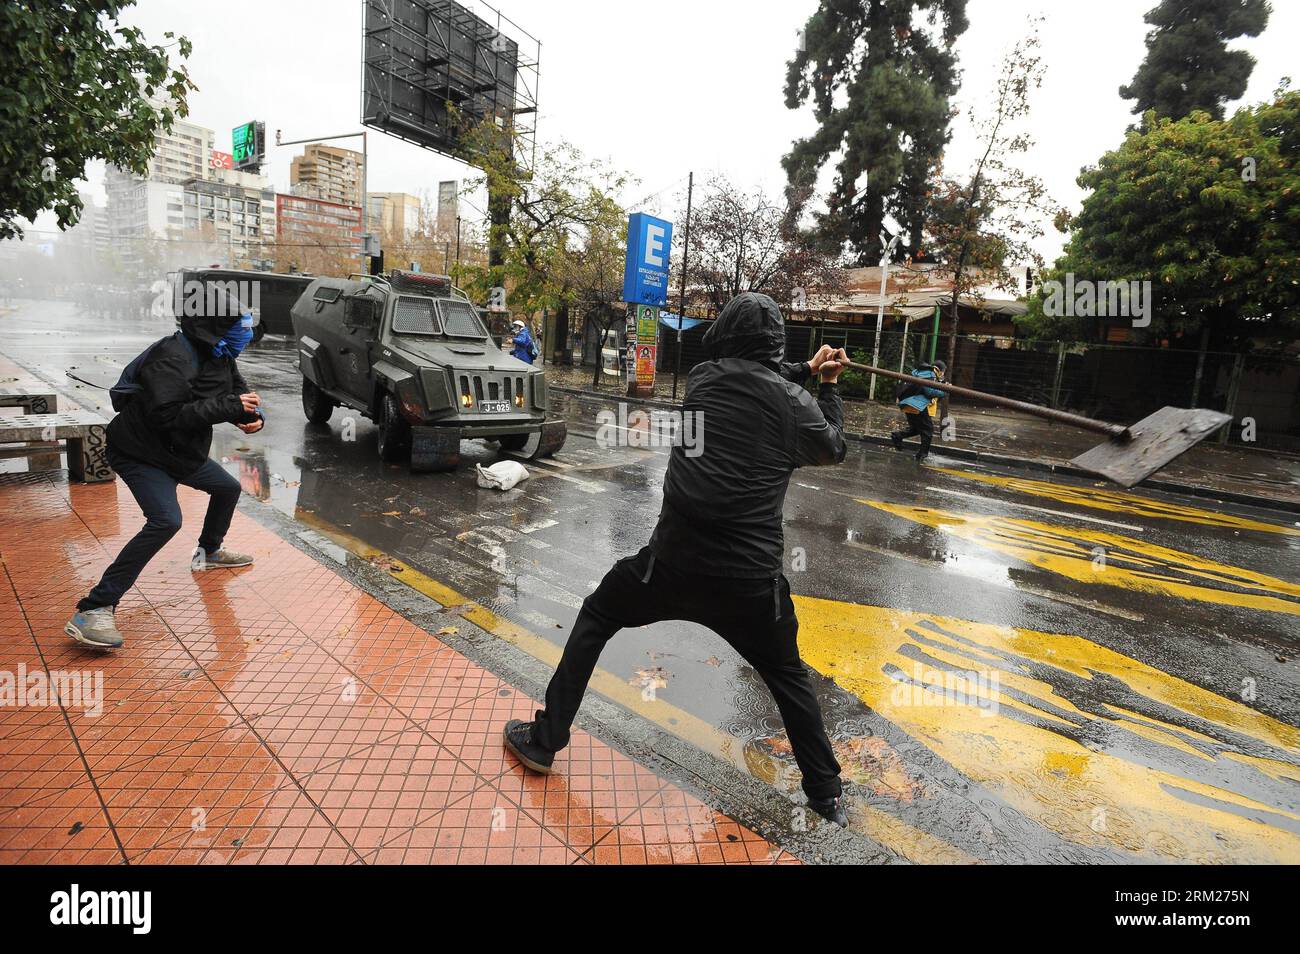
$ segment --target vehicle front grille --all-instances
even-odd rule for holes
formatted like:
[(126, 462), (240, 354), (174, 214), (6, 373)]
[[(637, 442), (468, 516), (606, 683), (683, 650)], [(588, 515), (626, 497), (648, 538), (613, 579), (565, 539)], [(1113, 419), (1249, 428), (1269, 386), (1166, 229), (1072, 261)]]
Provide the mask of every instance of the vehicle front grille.
[(469, 394), (475, 402), (485, 400), (507, 400), (515, 405), (517, 396), (524, 395), (524, 408), (528, 403), (525, 390), (525, 376), (471, 374), (458, 375), (459, 393), (463, 395)]

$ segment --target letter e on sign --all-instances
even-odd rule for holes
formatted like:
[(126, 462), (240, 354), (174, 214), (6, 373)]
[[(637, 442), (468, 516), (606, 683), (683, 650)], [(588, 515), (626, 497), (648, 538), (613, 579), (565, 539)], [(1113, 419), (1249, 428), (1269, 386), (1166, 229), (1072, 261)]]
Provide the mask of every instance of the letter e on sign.
[(646, 265), (657, 268), (665, 267), (664, 253), (665, 247), (664, 239), (666, 234), (666, 229), (661, 225), (649, 223), (646, 228), (646, 243), (644, 257), (644, 261)]

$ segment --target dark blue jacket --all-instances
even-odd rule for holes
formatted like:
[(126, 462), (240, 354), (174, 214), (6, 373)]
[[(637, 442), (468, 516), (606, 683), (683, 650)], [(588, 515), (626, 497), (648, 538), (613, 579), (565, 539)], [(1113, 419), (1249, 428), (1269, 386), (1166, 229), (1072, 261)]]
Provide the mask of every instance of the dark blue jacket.
[[(928, 413), (931, 402), (943, 397), (945, 392), (936, 388), (920, 387), (920, 392), (899, 400), (899, 407), (905, 410), (910, 409), (917, 412)], [(915, 369), (910, 372), (912, 376), (929, 379), (937, 379), (931, 368)]]

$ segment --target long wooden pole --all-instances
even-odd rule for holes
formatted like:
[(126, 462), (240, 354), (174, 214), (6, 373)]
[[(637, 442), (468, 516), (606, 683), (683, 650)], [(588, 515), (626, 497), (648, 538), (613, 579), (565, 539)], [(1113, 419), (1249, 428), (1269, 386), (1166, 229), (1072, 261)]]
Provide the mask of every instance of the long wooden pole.
[(1019, 411), (1052, 421), (1085, 429), (1123, 440), (1129, 440), (1132, 435), (1126, 426), (1101, 421), (1059, 410), (953, 385), (932, 379), (920, 378), (907, 374), (849, 361), (840, 364), (853, 369), (871, 374), (876, 374), (925, 387), (931, 388), (996, 406)]

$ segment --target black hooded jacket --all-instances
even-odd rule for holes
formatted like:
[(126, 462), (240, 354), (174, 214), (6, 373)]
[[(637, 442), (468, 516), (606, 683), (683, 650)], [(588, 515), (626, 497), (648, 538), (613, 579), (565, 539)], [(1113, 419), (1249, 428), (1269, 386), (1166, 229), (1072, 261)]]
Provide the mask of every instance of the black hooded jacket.
[(699, 574), (728, 577), (777, 577), (784, 561), (783, 504), (792, 470), (800, 466), (836, 464), (845, 459), (842, 404), (835, 384), (821, 384), (816, 400), (800, 385), (810, 374), (808, 363), (784, 363), (784, 325), (778, 305), (767, 295), (744, 293), (731, 300), (702, 339), (709, 359), (690, 372), (682, 410), (698, 423), (696, 438), (701, 454), (681, 445), (673, 447), (665, 479), (663, 507), (650, 546), (656, 558)]
[(109, 453), (124, 455), (159, 468), (178, 480), (190, 476), (208, 459), (214, 423), (252, 423), (258, 417), (244, 411), (239, 395), (250, 391), (233, 358), (215, 356), (212, 349), (238, 318), (184, 316), (181, 321), (181, 331), (192, 347), (178, 336), (162, 341), (139, 370), (138, 378), (141, 390), (107, 426)]

